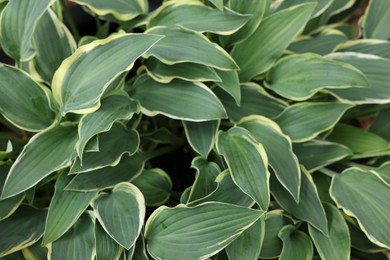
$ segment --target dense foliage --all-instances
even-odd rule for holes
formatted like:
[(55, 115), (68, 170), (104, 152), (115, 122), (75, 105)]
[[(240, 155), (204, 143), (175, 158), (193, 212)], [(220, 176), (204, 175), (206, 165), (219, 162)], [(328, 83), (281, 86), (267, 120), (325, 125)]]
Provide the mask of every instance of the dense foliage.
[[(13, 60), (11, 65), (0, 64), (0, 259), (268, 259), (388, 259), (390, 245), (390, 0), (370, 0), (366, 9), (363, 1), (345, 0), (244, 0), (169, 0), (150, 13), (147, 0), (74, 0), (70, 2), (50, 0), (1, 0), (0, 39), (2, 50)], [(68, 10), (81, 7), (97, 23), (96, 35), (81, 35)], [(357, 23), (360, 11), (366, 11)]]

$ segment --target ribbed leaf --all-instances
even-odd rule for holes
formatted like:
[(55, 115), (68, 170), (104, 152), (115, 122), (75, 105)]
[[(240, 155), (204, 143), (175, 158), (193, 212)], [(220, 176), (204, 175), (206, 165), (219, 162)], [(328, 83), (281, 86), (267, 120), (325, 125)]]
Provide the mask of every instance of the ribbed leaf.
[(279, 11), (296, 5), (309, 2), (316, 2), (316, 6), (313, 12), (312, 17), (316, 17), (320, 15), (331, 5), (334, 0), (288, 0), (283, 0), (285, 1), (281, 1), (279, 5), (277, 5), (273, 11)]
[(370, 1), (366, 11), (365, 15), (362, 20), (362, 24), (363, 34), (365, 38), (371, 38), (388, 40), (390, 37), (390, 29), (388, 25), (390, 22), (390, 2), (386, 0), (377, 0), (373, 1)]
[(45, 87), (38, 84), (26, 73), (16, 68), (4, 64), (0, 64), (0, 87), (1, 91), (0, 100), (0, 113), (8, 120), (19, 128), (29, 131), (39, 131), (48, 128), (53, 122), (55, 116), (50, 106), (50, 93)]
[(192, 148), (199, 154), (206, 159), (211, 150), (214, 145), (216, 135), (219, 127), (220, 121), (213, 120), (215, 121), (195, 122), (187, 122), (183, 121), (184, 130), (188, 141)]
[(342, 52), (353, 52), (369, 54), (375, 55), (383, 58), (390, 59), (390, 42), (386, 40), (368, 39), (360, 39), (356, 40), (350, 41), (340, 45), (337, 47), (337, 51)]
[(79, 219), (70, 230), (69, 230), (59, 239), (51, 244), (48, 245), (49, 250), (48, 257), (50, 259), (94, 259), (96, 254), (94, 224), (95, 220), (87, 213), (84, 213)]
[(61, 237), (65, 233), (68, 231), (79, 218), (86, 209), (93, 198), (97, 196), (97, 192), (87, 192), (69, 191), (65, 190), (66, 185), (73, 179), (64, 171), (57, 180), (55, 186), (55, 191), (50, 203), (47, 219), (46, 218), (45, 232), (42, 244), (45, 245), (54, 241)]
[(239, 80), (238, 76), (237, 71), (222, 71), (218, 70), (220, 71), (216, 71), (221, 80), (222, 81), (216, 82), (216, 84), (233, 97), (236, 102), (237, 105), (240, 105), (241, 99), (241, 93)]
[(268, 70), (276, 60), (283, 52), (304, 26), (309, 19), (313, 11), (316, 4), (314, 3), (306, 3), (283, 10), (265, 18), (255, 32), (247, 39), (243, 42), (235, 46), (231, 52), (232, 56), (240, 68), (239, 75), (241, 82), (247, 82), (252, 78)]
[(35, 51), (32, 45), (31, 39), (34, 31), (39, 19), (54, 1), (55, 0), (31, 0), (27, 1), (9, 1), (1, 15), (0, 22), (0, 40), (3, 50), (11, 57), (18, 62), (21, 61), (27, 61), (33, 58)]
[(269, 179), (270, 175), (267, 168), (268, 164), (268, 158), (263, 146), (251, 137), (248, 131), (240, 127), (235, 127), (225, 132), (220, 132), (217, 139), (216, 146), (219, 154), (223, 155), (231, 173), (233, 179), (236, 184), (258, 204), (260, 208), (266, 210), (268, 207), (270, 201), (269, 184)]
[(317, 250), (321, 257), (321, 259), (328, 260), (336, 259), (345, 260), (350, 260), (350, 248), (351, 246), (349, 230), (345, 220), (342, 215), (334, 205), (325, 202), (324, 207), (328, 221), (328, 237), (323, 234), (317, 230), (309, 226), (309, 233), (315, 245)]
[(135, 0), (131, 1), (121, 0), (110, 1), (100, 0), (70, 0), (76, 3), (87, 7), (96, 14), (100, 16), (111, 15), (117, 19), (121, 21), (125, 21), (130, 20), (141, 14), (146, 14), (148, 10), (148, 1), (144, 0)]
[(331, 60), (315, 54), (309, 53), (305, 54), (296, 54), (288, 56), (278, 61), (267, 74), (266, 82), (265, 86), (286, 98), (298, 101), (305, 100), (309, 98), (322, 89), (341, 89), (361, 87), (370, 87), (365, 75), (351, 65), (336, 61)]
[(285, 210), (290, 213), (295, 217), (299, 219), (307, 222), (324, 234), (327, 235), (328, 233), (328, 226), (326, 216), (324, 210), (317, 192), (316, 187), (310, 175), (304, 170), (302, 170), (300, 196), (299, 204), (294, 199), (280, 183), (271, 175), (271, 191), (276, 200), (281, 207)]
[(44, 232), (44, 224), (47, 212), (46, 210), (39, 210), (29, 206), (21, 205), (12, 215), (12, 216), (4, 220), (0, 221), (0, 228), (1, 232), (0, 239), (0, 257), (2, 257), (9, 254), (20, 250), (33, 244), (41, 238)]
[(184, 81), (177, 79), (168, 84), (163, 84), (156, 82), (151, 78), (145, 75), (139, 77), (134, 84), (135, 90), (134, 98), (140, 102), (144, 114), (151, 116), (158, 114), (162, 114), (171, 118), (189, 121), (205, 121), (214, 120), (226, 117), (226, 113), (222, 105), (218, 99), (208, 87), (200, 82), (196, 83)]
[(142, 174), (130, 182), (135, 185), (139, 189), (143, 195), (145, 199), (145, 206), (155, 207), (159, 206), (163, 204), (170, 198), (172, 189), (172, 182), (169, 176), (166, 172), (158, 168), (145, 170), (141, 173)]
[(153, 15), (148, 22), (148, 27), (161, 26), (166, 26), (179, 25), (185, 28), (199, 32), (210, 32), (223, 35), (228, 35), (237, 31), (249, 20), (250, 16), (239, 14), (227, 9), (223, 11), (205, 6), (205, 5), (198, 1), (184, 1), (180, 2), (174, 1), (167, 2), (160, 6)]
[[(100, 99), (106, 89), (115, 78), (122, 73), (131, 69), (135, 60), (143, 54), (162, 38), (161, 36), (140, 34), (116, 34), (102, 40), (98, 40), (78, 48), (75, 53), (63, 62), (56, 72), (53, 78), (52, 86), (55, 99), (60, 105), (60, 111), (63, 115), (69, 112), (78, 113), (90, 113), (97, 110), (100, 106)], [(88, 74), (88, 78), (84, 77)]]
[(82, 153), (86, 145), (90, 139), (100, 133), (105, 132), (110, 130), (114, 122), (121, 120), (128, 120), (132, 117), (134, 113), (139, 111), (139, 105), (133, 100), (129, 98), (127, 94), (119, 92), (103, 98), (101, 101), (101, 107), (96, 111), (92, 113), (84, 115), (80, 120), (78, 132), (79, 132), (79, 140), (77, 144), (77, 152), (80, 158), (82, 158)]
[(140, 233), (145, 215), (145, 201), (143, 196), (139, 189), (130, 183), (123, 182), (115, 185), (111, 193), (102, 193), (97, 197), (93, 203), (94, 212), (97, 218), (104, 229), (116, 242), (127, 249), (129, 249), (135, 242)]
[(20, 193), (34, 186), (41, 180), (53, 172), (71, 165), (71, 160), (75, 153), (75, 147), (77, 140), (77, 130), (71, 126), (58, 125), (40, 133), (31, 138), (30, 140), (14, 163), (7, 177), (2, 194), (2, 198), (7, 198)]
[[(239, 121), (238, 126), (247, 129), (255, 140), (263, 145), (268, 157), (269, 163), (279, 181), (290, 193), (294, 197), (296, 201), (299, 201), (299, 195), (301, 174), (297, 158), (293, 152), (290, 138), (284, 134), (278, 125), (273, 121), (265, 117), (259, 116), (248, 116)], [(283, 157), (283, 161), (279, 159)]]
[(279, 259), (284, 260), (294, 260), (298, 259), (305, 260), (311, 260), (313, 256), (313, 245), (309, 236), (305, 233), (296, 229), (293, 225), (287, 225), (280, 231), (278, 235), (283, 242), (283, 248)]
[(23, 255), (25, 259), (36, 259), (38, 260), (47, 258), (48, 250), (47, 248), (41, 245), (41, 240), (39, 240), (39, 241), (28, 247), (24, 248), (20, 251), (18, 252), (22, 252)]
[(388, 217), (390, 213), (390, 186), (386, 183), (373, 172), (369, 172), (363, 171), (357, 168), (351, 168), (346, 170), (342, 173), (333, 177), (330, 192), (331, 197), (336, 203), (338, 207), (343, 209), (346, 214), (355, 217), (359, 223), (360, 227), (371, 241), (372, 242), (382, 247), (390, 249), (390, 238), (388, 235), (388, 228), (390, 225), (390, 220)]
[(174, 208), (161, 207), (153, 212), (146, 224), (145, 232), (145, 236), (148, 241), (148, 251), (154, 258), (161, 259), (191, 259), (206, 258), (220, 251), (236, 238), (246, 229), (262, 216), (263, 211), (221, 203), (212, 202), (193, 207), (187, 207), (181, 204)]
[[(7, 218), (8, 217), (17, 209), (24, 199), (25, 198), (25, 194), (23, 193), (16, 196), (6, 199), (1, 199), (0, 202), (0, 221)], [(2, 191), (3, 187), (5, 181), (10, 168), (10, 166), (2, 162), (0, 162), (0, 191)]]
[(123, 250), (123, 248), (110, 237), (99, 223), (100, 222), (96, 222), (95, 224), (95, 228), (96, 250), (96, 260), (105, 260), (109, 259), (116, 260), (120, 259), (120, 256)]
[(313, 139), (321, 133), (332, 128), (338, 121), (344, 113), (347, 110), (352, 107), (351, 105), (338, 103), (312, 103), (306, 102), (304, 103), (298, 103), (285, 109), (282, 114), (275, 119), (275, 122), (281, 127), (282, 131), (290, 137), (293, 142), (304, 142)]
[(218, 45), (209, 41), (210, 40), (200, 33), (196, 32), (177, 26), (166, 27), (160, 26), (149, 29), (146, 33), (164, 35), (165, 37), (149, 50), (144, 56), (147, 58), (152, 56), (167, 64), (173, 64), (189, 62), (195, 63), (208, 66), (222, 70), (237, 70), (238, 66), (228, 53)]
[(376, 169), (374, 171), (378, 173), (380, 177), (390, 185), (390, 162), (386, 162)]

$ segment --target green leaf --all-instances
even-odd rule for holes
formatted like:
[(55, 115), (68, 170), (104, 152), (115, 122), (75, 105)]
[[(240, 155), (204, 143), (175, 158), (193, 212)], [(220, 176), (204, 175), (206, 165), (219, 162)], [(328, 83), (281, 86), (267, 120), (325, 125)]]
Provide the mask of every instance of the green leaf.
[(337, 47), (337, 51), (340, 52), (353, 52), (369, 54), (375, 55), (383, 58), (390, 59), (390, 42), (386, 40), (368, 39), (359, 39), (357, 40), (349, 41), (345, 43), (341, 44)]
[(58, 125), (40, 133), (31, 138), (30, 140), (14, 163), (6, 179), (1, 197), (4, 199), (18, 194), (34, 186), (41, 180), (53, 172), (61, 169), (70, 166), (72, 158), (75, 153), (75, 147), (77, 140), (77, 132), (75, 128), (71, 126)]
[(241, 93), (239, 80), (238, 76), (237, 71), (217, 71), (217, 73), (221, 80), (220, 82), (215, 82), (215, 83), (230, 95), (233, 97), (236, 102), (237, 105), (240, 105), (241, 99)]
[(207, 0), (220, 10), (223, 10), (224, 4), (224, 0)]
[(376, 169), (373, 170), (378, 173), (380, 177), (390, 185), (390, 162), (386, 162)]
[[(273, 121), (265, 117), (259, 116), (250, 116), (242, 119), (238, 122), (238, 126), (242, 127), (249, 131), (251, 135), (255, 140), (263, 145), (268, 157), (269, 163), (279, 181), (289, 192), (293, 196), (298, 203), (299, 200), (299, 196), (301, 173), (299, 167), (299, 163), (292, 149), (292, 144), (290, 138), (284, 134), (278, 125)], [(283, 161), (279, 159), (283, 157)]]
[(237, 122), (243, 117), (255, 114), (257, 115), (261, 115), (266, 117), (273, 118), (280, 114), (288, 105), (284, 102), (274, 97), (269, 94), (260, 86), (254, 83), (245, 83), (241, 85), (241, 102), (239, 107), (233, 98), (226, 92), (219, 89), (213, 89), (216, 94), (221, 101), (225, 108), (229, 117), (233, 121)]
[(143, 157), (139, 154), (136, 154), (130, 157), (123, 156), (119, 164), (113, 167), (110, 166), (100, 169), (84, 173), (77, 174), (67, 186), (65, 189), (67, 190), (80, 191), (92, 191), (105, 189), (113, 186), (121, 182), (130, 181), (135, 178), (140, 174), (144, 167), (145, 161)]
[(295, 143), (293, 146), (293, 150), (299, 160), (300, 164), (304, 165), (304, 166), (309, 172), (313, 172), (319, 169), (341, 160), (348, 156), (350, 156), (354, 153), (347, 147), (338, 143), (329, 142), (329, 141), (316, 140), (312, 140), (307, 142), (301, 143)]
[(292, 224), (292, 220), (284, 216), (282, 210), (275, 210), (267, 212), (265, 222), (265, 230), (266, 230), (265, 234), (260, 253), (260, 259), (266, 259), (275, 258), (279, 256), (282, 251), (283, 245), (282, 240), (278, 236), (278, 234), (285, 225)]
[(319, 102), (313, 103), (305, 102), (295, 104), (286, 108), (281, 115), (276, 118), (275, 121), (281, 128), (283, 132), (289, 136), (293, 142), (304, 142), (313, 139), (321, 133), (330, 129), (338, 122), (345, 111), (352, 107), (352, 105), (337, 103), (331, 103)]
[(189, 122), (183, 121), (183, 125), (188, 142), (195, 151), (206, 159), (215, 143), (215, 138), (217, 134), (219, 127), (220, 121), (214, 120), (215, 121), (195, 122)]
[(72, 177), (68, 176), (66, 171), (64, 171), (57, 180), (55, 186), (55, 191), (50, 203), (47, 219), (46, 218), (45, 232), (42, 244), (45, 245), (51, 243), (59, 238), (69, 230), (87, 208), (92, 200), (97, 196), (97, 192), (82, 192), (65, 190), (66, 185), (72, 180)]
[(69, 173), (71, 174), (90, 171), (95, 170), (109, 166), (113, 166), (117, 165), (124, 154), (132, 155), (138, 150), (140, 139), (138, 132), (135, 130), (129, 130), (123, 125), (119, 123), (113, 125), (111, 129), (107, 132), (99, 134), (99, 152), (91, 152), (84, 154), (82, 160), (78, 158), (74, 161)]
[(148, 251), (154, 258), (161, 259), (191, 259), (206, 258), (220, 251), (236, 238), (246, 229), (252, 225), (263, 215), (263, 211), (227, 204), (214, 202), (210, 202), (194, 207), (187, 207), (181, 204), (174, 208), (170, 208), (163, 206), (154, 211), (147, 221), (145, 229), (145, 236), (148, 242)]
[(346, 260), (350, 260), (350, 249), (351, 245), (349, 232), (348, 227), (342, 215), (334, 205), (325, 202), (324, 207), (328, 221), (328, 236), (323, 235), (322, 233), (315, 229), (309, 226), (309, 233), (315, 245), (317, 250), (321, 257), (321, 259), (328, 260), (335, 259)]
[(190, 62), (203, 65), (222, 70), (237, 70), (238, 66), (226, 51), (218, 45), (210, 41), (210, 40), (200, 33), (177, 26), (166, 27), (160, 26), (158, 27), (153, 27), (145, 32), (149, 34), (155, 34), (166, 36), (150, 49), (144, 56), (145, 58), (154, 57), (166, 64), (171, 65), (173, 64)]
[(372, 253), (376, 253), (385, 251), (386, 249), (377, 245), (376, 245), (369, 240), (365, 234), (359, 227), (357, 223), (351, 223), (347, 218), (347, 222), (350, 235), (351, 244), (352, 248), (358, 249), (359, 251)]
[(145, 170), (136, 178), (130, 182), (133, 184), (141, 191), (145, 199), (145, 205), (151, 207), (155, 207), (164, 204), (170, 198), (172, 189), (172, 182), (169, 175), (161, 169), (157, 168)]
[(55, 116), (51, 108), (50, 99), (50, 92), (43, 86), (37, 83), (26, 73), (16, 68), (4, 64), (0, 64), (0, 78), (2, 79), (0, 82), (1, 93), (0, 98), (0, 113), (8, 120), (21, 129), (34, 132), (46, 129), (53, 123)]
[(148, 132), (150, 131), (143, 133), (141, 133), (141, 138), (143, 138), (158, 144), (172, 144), (177, 145), (182, 144), (183, 140), (178, 136), (174, 133), (164, 127), (165, 128), (160, 128), (156, 130)]
[[(6, 199), (1, 199), (0, 202), (0, 221), (5, 219), (12, 215), (16, 209), (17, 211), (17, 209), (24, 199), (25, 198), (25, 194), (23, 193), (16, 196)], [(4, 163), (0, 162), (0, 191), (2, 191), (3, 187), (5, 181), (10, 168), (10, 166)]]
[(269, 184), (269, 179), (270, 175), (267, 168), (268, 164), (268, 160), (267, 155), (262, 145), (252, 138), (248, 131), (240, 127), (234, 127), (225, 132), (219, 132), (216, 144), (217, 150), (219, 154), (223, 155), (230, 171), (233, 179), (237, 186), (241, 188), (243, 192), (250, 196), (257, 203), (261, 209), (266, 210), (268, 207), (270, 201)]
[(208, 32), (224, 35), (228, 35), (233, 33), (240, 29), (250, 18), (250, 16), (237, 13), (232, 11), (227, 8), (223, 11), (205, 6), (204, 4), (198, 1), (181, 1), (183, 2), (169, 1), (171, 2), (166, 2), (158, 8), (148, 21), (148, 26), (149, 28), (157, 26), (165, 26), (169, 27), (173, 25), (179, 25), (185, 28), (196, 31), (201, 33)]
[(99, 223), (100, 222), (96, 222), (95, 224), (95, 228), (96, 250), (96, 260), (108, 260), (106, 259), (118, 260), (123, 250), (123, 248), (110, 237)]
[(145, 74), (139, 77), (134, 84), (135, 91), (134, 98), (140, 102), (143, 113), (149, 116), (153, 116), (158, 114), (162, 114), (171, 118), (197, 122), (204, 121), (214, 120), (227, 117), (223, 106), (215, 95), (207, 86), (200, 82), (196, 83), (184, 81), (177, 79), (168, 84), (163, 84), (156, 82)]
[[(38, 79), (40, 79), (50, 84), (54, 74), (63, 60), (73, 54), (77, 47), (76, 43), (72, 35), (64, 24), (60, 21), (52, 10), (48, 9), (41, 17), (33, 35), (33, 45), (36, 50), (36, 54), (30, 65), (35, 68), (29, 72)], [(38, 75), (34, 74), (35, 70)]]
[(308, 53), (304, 54), (294, 54), (281, 59), (277, 62), (267, 74), (265, 86), (283, 97), (297, 101), (307, 100), (317, 92), (323, 89), (341, 89), (361, 87), (369, 87), (369, 84), (365, 76), (361, 72), (351, 65), (328, 59), (316, 54)]
[(279, 259), (283, 260), (287, 260), (289, 259), (294, 260), (298, 259), (307, 260), (311, 260), (313, 256), (313, 245), (308, 235), (303, 232), (298, 230), (292, 225), (288, 225), (284, 227), (281, 230), (278, 235), (283, 242), (283, 248)]
[(20, 250), (33, 244), (41, 238), (44, 232), (44, 224), (47, 212), (46, 210), (39, 210), (29, 206), (22, 205), (8, 218), (4, 220), (0, 221), (0, 228), (1, 232), (0, 241), (0, 257), (7, 255)]
[(134, 248), (135, 246), (133, 255), (129, 254), (127, 256), (127, 260), (133, 260), (131, 259), (138, 260), (149, 260), (148, 253), (147, 255), (146, 248), (144, 238), (142, 233), (141, 233), (137, 240), (135, 245), (133, 246)]
[(20, 251), (17, 252), (22, 252), (22, 253), (24, 257), (23, 259), (36, 259), (38, 260), (47, 258), (48, 250), (47, 248), (41, 245), (41, 240), (39, 240), (39, 241), (28, 247), (24, 248)]
[[(148, 50), (162, 38), (161, 36), (140, 34), (116, 34), (102, 40), (98, 40), (78, 48), (73, 55), (65, 59), (54, 75), (52, 85), (54, 97), (60, 105), (61, 115), (71, 112), (81, 114), (95, 112), (100, 106), (100, 99), (104, 92), (112, 81), (123, 72), (130, 70), (133, 66), (134, 61)], [(88, 78), (84, 77), (88, 74)]]
[(316, 6), (312, 14), (312, 17), (316, 17), (320, 15), (331, 5), (334, 0), (287, 0), (282, 0), (279, 5), (276, 5), (275, 9), (272, 11), (276, 12), (293, 6), (300, 4), (305, 3), (315, 2), (316, 4)]
[(139, 105), (134, 100), (130, 99), (126, 93), (119, 92), (103, 98), (101, 101), (101, 107), (96, 111), (92, 113), (84, 115), (80, 120), (78, 132), (79, 132), (79, 140), (77, 144), (77, 152), (79, 157), (82, 158), (82, 153), (86, 145), (90, 139), (100, 133), (105, 132), (110, 130), (114, 122), (121, 120), (130, 120), (134, 113), (139, 112)]
[(343, 210), (347, 215), (355, 217), (358, 222), (360, 227), (368, 237), (370, 241), (382, 247), (390, 249), (390, 238), (387, 231), (390, 224), (390, 219), (388, 218), (390, 209), (390, 186), (386, 183), (373, 172), (361, 170), (357, 168), (350, 168), (340, 174), (333, 177), (330, 192), (332, 199), (336, 202), (337, 206)]
[(388, 40), (390, 37), (390, 28), (387, 26), (390, 22), (390, 2), (386, 0), (377, 0), (375, 1), (370, 1), (365, 14), (362, 20), (362, 26), (363, 34), (365, 38), (371, 38)]
[(148, 74), (156, 81), (163, 83), (169, 83), (176, 78), (189, 81), (220, 81), (220, 78), (213, 68), (208, 67), (204, 65), (188, 62), (173, 64), (166, 64), (153, 57), (149, 57), (145, 62), (145, 67)]
[(88, 7), (92, 12), (100, 16), (112, 15), (117, 19), (121, 21), (127, 21), (133, 19), (139, 15), (146, 14), (148, 11), (148, 1), (144, 0), (138, 0), (132, 1), (120, 0), (110, 1), (108, 2), (104, 0), (70, 0), (80, 5)]
[(285, 210), (290, 213), (295, 217), (299, 219), (307, 222), (322, 233), (326, 235), (328, 234), (328, 227), (327, 220), (324, 209), (322, 205), (315, 185), (310, 175), (305, 171), (307, 170), (302, 169), (301, 182), (300, 197), (299, 203), (297, 203), (287, 190), (271, 175), (270, 184), (271, 182), (271, 191), (278, 204)]
[(95, 220), (91, 217), (89, 213), (84, 213), (86, 214), (82, 214), (78, 221), (74, 224), (72, 228), (65, 233), (62, 237), (51, 244), (48, 245), (48, 259), (94, 259), (96, 254), (94, 224)]
[(389, 141), (390, 141), (390, 120), (387, 119), (390, 117), (390, 108), (388, 108), (380, 110), (371, 126), (370, 125), (369, 131), (378, 135), (384, 138)]
[[(254, 77), (263, 73), (269, 69), (278, 57), (279, 58), (290, 43), (298, 34), (309, 19), (315, 7), (315, 3), (304, 3), (306, 4), (297, 5), (287, 9), (283, 10), (265, 18), (257, 29), (249, 38), (235, 46), (231, 52), (232, 56), (240, 68), (239, 75), (241, 82), (246, 82)], [(252, 51), (256, 49), (256, 53)]]
[(238, 237), (231, 243), (226, 247), (226, 252), (230, 260), (231, 259), (258, 259), (262, 245), (265, 233), (265, 215), (261, 215), (263, 216), (255, 222), (252, 226), (247, 229)]
[(9, 1), (2, 13), (0, 19), (0, 40), (2, 48), (8, 55), (18, 62), (21, 61), (27, 61), (33, 58), (35, 52), (31, 40), (36, 26), (40, 18), (48, 8), (55, 0), (31, 0), (29, 1)]
[(135, 242), (140, 233), (143, 223), (145, 215), (145, 200), (140, 190), (135, 186), (129, 183), (123, 182), (114, 186), (114, 187), (111, 193), (102, 193), (97, 197), (93, 203), (94, 212), (97, 218), (104, 229), (116, 242), (127, 249), (129, 249)]

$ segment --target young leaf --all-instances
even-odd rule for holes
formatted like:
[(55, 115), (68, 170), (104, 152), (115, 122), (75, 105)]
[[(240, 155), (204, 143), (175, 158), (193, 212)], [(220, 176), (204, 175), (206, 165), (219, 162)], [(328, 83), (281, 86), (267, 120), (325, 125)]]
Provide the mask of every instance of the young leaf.
[(390, 37), (390, 28), (387, 26), (390, 22), (390, 2), (386, 0), (378, 0), (374, 1), (370, 1), (366, 11), (365, 15), (362, 20), (362, 24), (363, 34), (365, 38), (371, 38), (388, 40)]
[(217, 202), (210, 202), (194, 207), (187, 207), (181, 204), (174, 208), (170, 208), (163, 206), (154, 211), (146, 223), (145, 232), (145, 236), (148, 242), (148, 251), (154, 258), (161, 259), (203, 259), (216, 253), (221, 250), (241, 234), (246, 229), (255, 223), (264, 213), (263, 211)]
[[(142, 55), (161, 39), (163, 36), (140, 34), (116, 34), (102, 40), (98, 40), (78, 48), (74, 54), (65, 60), (58, 69), (53, 77), (52, 86), (54, 97), (60, 105), (61, 115), (71, 112), (81, 114), (95, 112), (100, 106), (100, 99), (104, 92), (112, 81), (123, 72), (130, 70), (133, 66), (134, 61)], [(88, 75), (87, 79), (84, 75)]]
[(311, 260), (313, 256), (313, 245), (311, 240), (308, 235), (303, 232), (298, 230), (292, 225), (288, 225), (284, 227), (281, 230), (278, 235), (283, 242), (283, 248), (279, 259), (284, 260), (294, 260), (298, 259), (307, 260)]
[(234, 98), (234, 101), (235, 99), (237, 105), (239, 106), (241, 101), (241, 93), (239, 80), (238, 76), (237, 71), (222, 71), (218, 70), (216, 71), (221, 81), (215, 83), (221, 88)]
[(195, 122), (189, 122), (183, 121), (184, 128), (187, 139), (192, 148), (199, 154), (206, 159), (211, 150), (214, 145), (216, 135), (219, 127), (220, 121), (214, 120), (215, 121)]
[(140, 233), (143, 223), (145, 215), (145, 200), (140, 190), (135, 186), (129, 183), (123, 182), (114, 186), (113, 190), (110, 194), (106, 193), (102, 193), (97, 197), (93, 203), (94, 212), (97, 218), (104, 229), (116, 242), (127, 249), (129, 249), (135, 242)]

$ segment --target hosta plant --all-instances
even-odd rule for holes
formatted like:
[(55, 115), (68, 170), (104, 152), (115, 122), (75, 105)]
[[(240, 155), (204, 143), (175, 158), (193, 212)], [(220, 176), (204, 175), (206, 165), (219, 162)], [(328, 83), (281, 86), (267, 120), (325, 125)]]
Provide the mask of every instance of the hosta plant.
[[(390, 254), (390, 0), (359, 1), (349, 0), (257, 0), (168, 0), (152, 11), (146, 0), (72, 0), (0, 0), (0, 46), (11, 61), (0, 65), (0, 259), (7, 259), (259, 259), (388, 259)], [(71, 10), (83, 10), (96, 34), (81, 33), (82, 26), (73, 20)]]

